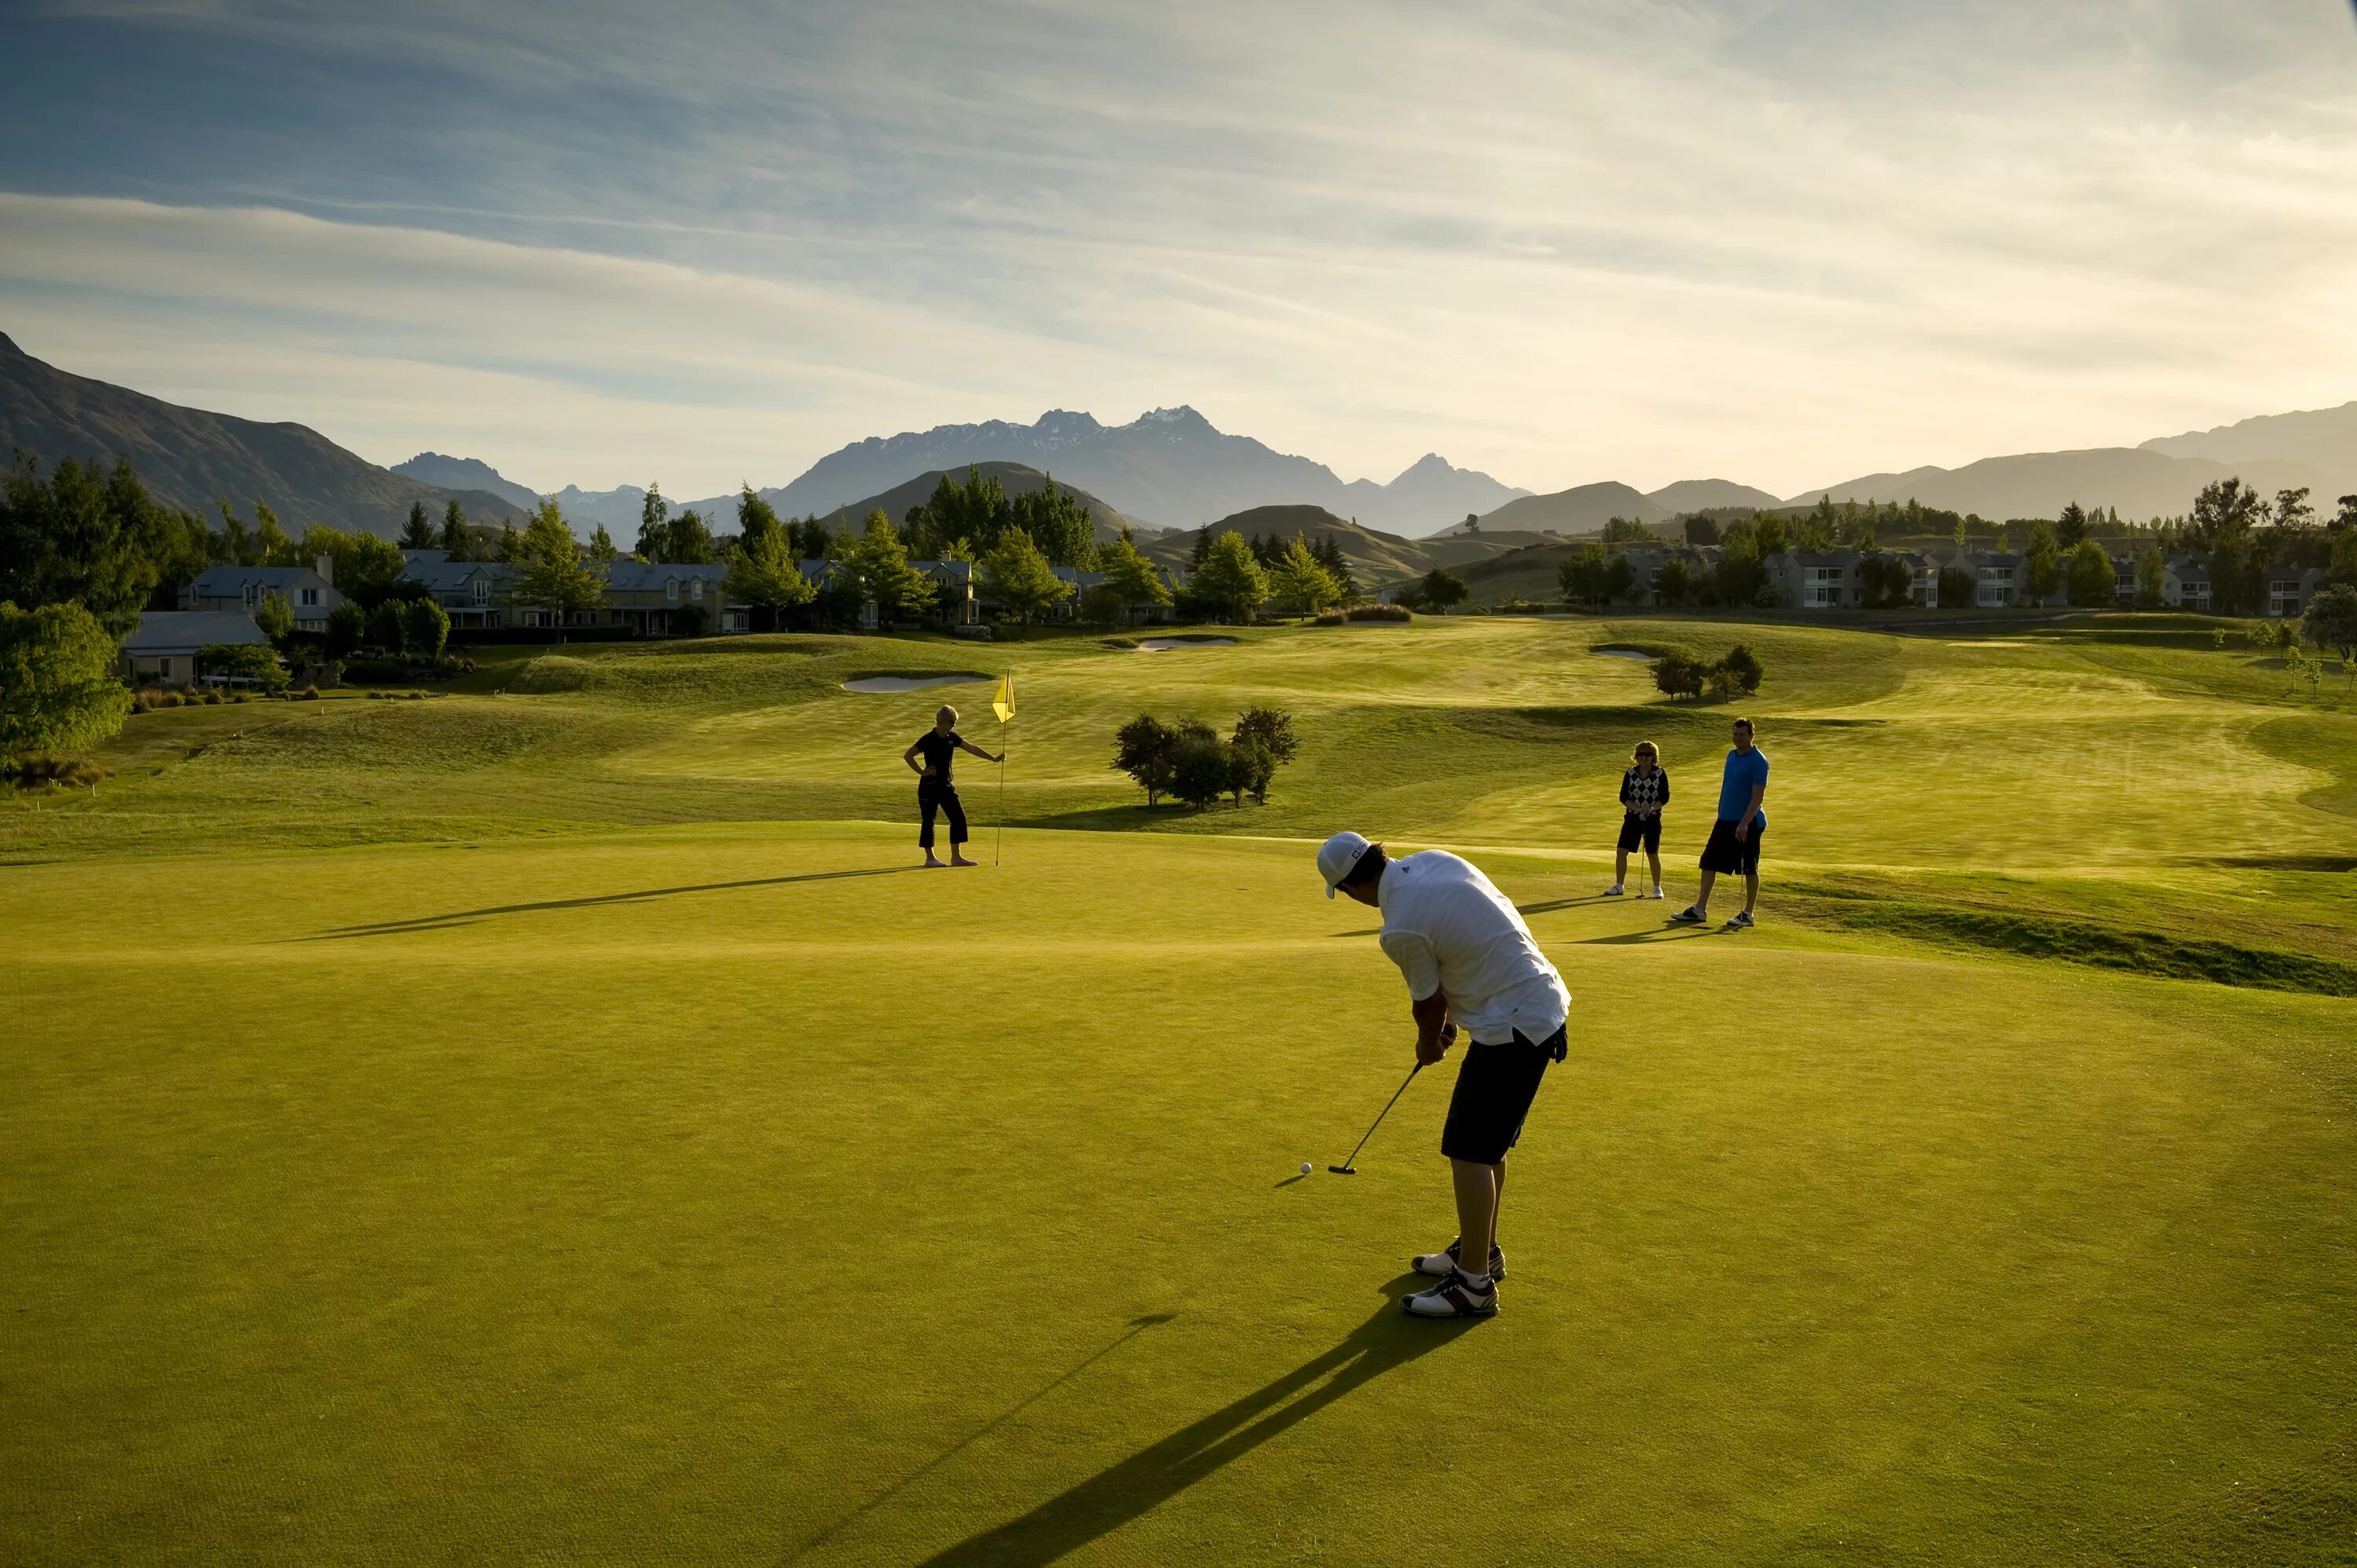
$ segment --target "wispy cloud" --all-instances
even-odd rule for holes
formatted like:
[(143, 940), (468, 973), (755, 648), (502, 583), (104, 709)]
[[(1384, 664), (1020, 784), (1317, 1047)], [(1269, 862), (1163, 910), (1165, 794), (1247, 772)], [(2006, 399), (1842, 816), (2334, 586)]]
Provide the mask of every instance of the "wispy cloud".
[[(2357, 243), (2357, 27), (2324, 0), (1894, 7), (1861, 0), (1609, 0), (1567, 5), (969, 5), (335, 6), (189, 3), (65, 6), (28, 34), (54, 67), (0, 114), (0, 306), (33, 350), (178, 396), (206, 384), (241, 413), (302, 418), (382, 459), (428, 446), (482, 456), (535, 485), (661, 478), (681, 491), (788, 477), (827, 448), (877, 431), (1080, 405), (1113, 418), (1173, 400), (1345, 470), (1387, 477), (1429, 446), (1534, 488), (1615, 476), (1651, 485), (1707, 469), (1788, 491), (1856, 470), (2113, 441), (2357, 394), (2357, 312), (2344, 284)], [(152, 119), (78, 127), (102, 71), (143, 93)]]

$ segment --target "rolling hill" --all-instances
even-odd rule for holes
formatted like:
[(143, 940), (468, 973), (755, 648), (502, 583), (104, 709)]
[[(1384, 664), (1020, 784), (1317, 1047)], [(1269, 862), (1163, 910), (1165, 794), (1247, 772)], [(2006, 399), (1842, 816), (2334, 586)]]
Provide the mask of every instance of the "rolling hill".
[(1628, 517), (1649, 522), (1666, 520), (1671, 511), (1625, 483), (1606, 480), (1544, 495), (1527, 496), (1509, 502), (1480, 517), (1481, 532), (1519, 531), (1534, 533), (1571, 533), (1597, 532), (1610, 517)]
[(1276, 538), (1332, 536), (1362, 586), (1383, 585), (1420, 576), (1437, 566), (1457, 570), (1543, 538), (1529, 534), (1454, 534), (1416, 539), (1369, 528), (1315, 505), (1260, 506), (1237, 512), (1198, 530), (1165, 532), (1138, 542), (1142, 553), (1163, 564), (1176, 566), (1189, 559), (1199, 534), (1230, 532)]
[(219, 496), (243, 510), (258, 498), (270, 504), (291, 532), (312, 522), (390, 536), (398, 532), (414, 501), (423, 501), (437, 515), (451, 498), (479, 521), (523, 521), (524, 511), (500, 496), (480, 489), (455, 490), (401, 476), (366, 461), (308, 427), (292, 423), (263, 423), (174, 404), (129, 389), (72, 374), (27, 355), (0, 333), (0, 447), (22, 451), (47, 466), (69, 457), (111, 465), (118, 456), (127, 457), (151, 493), (164, 503), (210, 514)]
[(1771, 508), (1782, 505), (1781, 499), (1769, 492), (1731, 481), (1717, 478), (1679, 481), (1647, 494), (1646, 499), (1669, 515), (1730, 508)]
[(2204, 458), (2233, 465), (2279, 459), (2312, 467), (2331, 479), (2327, 488), (2334, 496), (2357, 487), (2357, 401), (2335, 408), (2255, 417), (2233, 424), (2145, 441), (2138, 448), (2175, 457)]
[[(882, 510), (897, 527), (910, 509), (928, 500), (945, 473), (933, 469), (876, 494), (819, 515), (831, 525), (858, 524), (872, 510)], [(1111, 542), (1125, 525), (1144, 535), (1161, 532), (1127, 516), (1091, 494), (1060, 479), (1055, 482), (1094, 515), (1099, 541)], [(1009, 495), (1037, 492), (1049, 481), (1049, 476), (1035, 468), (1011, 462), (987, 461), (970, 465), (972, 470), (997, 479)], [(961, 467), (955, 472), (962, 480), (969, 469)]]

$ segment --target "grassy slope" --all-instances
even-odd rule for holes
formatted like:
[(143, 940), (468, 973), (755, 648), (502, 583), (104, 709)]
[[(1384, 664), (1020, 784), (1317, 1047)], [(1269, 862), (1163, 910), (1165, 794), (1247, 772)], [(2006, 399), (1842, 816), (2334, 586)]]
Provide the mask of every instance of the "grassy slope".
[[(480, 680), (536, 694), (194, 710), (136, 719), (101, 795), (7, 818), (0, 989), (20, 1028), (0, 1061), (0, 1240), (11, 1261), (0, 1423), (12, 1558), (831, 1561), (1415, 1561), (1477, 1485), (1495, 1495), (1483, 1562), (2344, 1561), (2352, 1530), (2357, 1004), (2042, 962), (1827, 915), (1866, 904), (2065, 919), (2352, 961), (2350, 876), (2357, 719), (2287, 704), (2238, 655), (2061, 633), (1972, 644), (1644, 620), (1619, 626), (1476, 622), (1284, 634), (1174, 655), (809, 639), (572, 652)], [(1485, 853), (1580, 998), (1580, 1048), (1547, 1088), (1516, 1165), (1508, 1315), (1466, 1337), (1393, 1321), (1395, 1261), (1448, 1230), (1430, 1149), (1445, 1086), (1419, 1083), (1352, 1181), (1286, 1181), (1297, 1161), (1337, 1159), (1397, 1080), (1402, 1009), (1362, 909), (1317, 899), (1294, 843), (1344, 819), (1400, 838), (1528, 846)], [(1673, 836), (1694, 834), (1725, 714), (1650, 703), (1641, 666), (1588, 652), (1591, 639), (1720, 646), (1741, 634), (1771, 666), (1760, 712), (1778, 767), (1768, 927), (1742, 940), (1662, 933), (1657, 908), (1593, 899), (1618, 761), (1637, 732), (1661, 738), (1682, 783)], [(905, 875), (906, 828), (742, 820), (903, 812), (896, 754), (941, 693), (851, 698), (846, 673), (967, 666), (1017, 673), (1016, 800), (1027, 820), (1177, 832), (1015, 832), (1002, 873)], [(1101, 764), (1105, 729), (1141, 703), (1215, 716), (1272, 696), (1297, 708), (1310, 743), (1267, 810), (1146, 817)]]

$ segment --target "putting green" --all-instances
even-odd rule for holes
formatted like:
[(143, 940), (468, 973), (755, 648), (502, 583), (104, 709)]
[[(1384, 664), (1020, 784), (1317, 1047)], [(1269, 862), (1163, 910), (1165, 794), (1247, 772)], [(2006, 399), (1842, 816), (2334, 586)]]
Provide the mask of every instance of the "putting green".
[[(0, 1411), (11, 1561), (1423, 1562), (1460, 1519), (1480, 1563), (2345, 1562), (2357, 1529), (2357, 1001), (2286, 982), (2197, 983), (1904, 939), (1878, 908), (2195, 935), (2236, 951), (2354, 961), (2350, 714), (2273, 703), (2230, 655), (2068, 640), (1988, 651), (1851, 634), (1632, 621), (1260, 634), (1196, 661), (1062, 644), (985, 650), (1017, 672), (1022, 815), (1168, 832), (1012, 831), (999, 869), (917, 872), (908, 826), (849, 820), (905, 800), (896, 754), (940, 694), (845, 695), (848, 673), (942, 666), (939, 645), (824, 639), (583, 652), (499, 677), (536, 694), (183, 711), (134, 720), (98, 797), (13, 811), (0, 870), (0, 1248), (8, 1259)], [(1418, 1080), (1346, 1180), (1327, 1176), (1406, 1069), (1405, 1001), (1359, 906), (1320, 898), (1300, 830), (1349, 821), (1406, 843), (1446, 824), (1519, 902), (1577, 996), (1571, 1059), (1549, 1074), (1508, 1188), (1502, 1316), (1469, 1328), (1400, 1320), (1404, 1261), (1452, 1230), (1437, 1134), (1450, 1069)], [(1637, 732), (1670, 746), (1690, 829), (1725, 714), (1644, 703), (1642, 667), (1587, 655), (1587, 643), (1743, 635), (1790, 683), (1762, 714), (1779, 766), (1766, 924), (1743, 937), (1664, 930), (1663, 905), (1597, 898), (1610, 777)], [(1149, 703), (1215, 713), (1275, 695), (1310, 737), (1267, 809), (1146, 818), (1103, 767), (1104, 720)], [(2014, 736), (2072, 736), (2083, 757), (2190, 733), (2149, 800), (2106, 777), (2029, 766)], [(2067, 842), (2007, 836), (2044, 811)]]

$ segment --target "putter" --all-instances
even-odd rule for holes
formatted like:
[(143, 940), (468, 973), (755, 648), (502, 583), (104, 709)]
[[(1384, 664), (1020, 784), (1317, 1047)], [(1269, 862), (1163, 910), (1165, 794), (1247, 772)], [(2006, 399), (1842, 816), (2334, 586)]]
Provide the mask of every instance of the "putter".
[(1355, 1158), (1393, 1106), (1398, 1101), (1424, 1063), (1418, 1062), (1383, 1110), (1345, 1161), (1339, 1165), (1329, 1165), (1327, 1168), (1330, 1174), (1355, 1175)]

